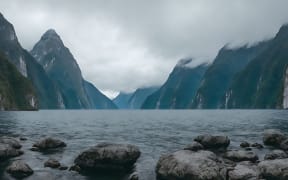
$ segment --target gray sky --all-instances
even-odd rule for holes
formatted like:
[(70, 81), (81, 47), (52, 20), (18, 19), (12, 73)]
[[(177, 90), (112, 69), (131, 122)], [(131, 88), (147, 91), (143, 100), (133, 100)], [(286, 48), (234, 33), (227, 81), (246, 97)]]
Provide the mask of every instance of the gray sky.
[(21, 44), (25, 48), (30, 50), (46, 30), (52, 28), (56, 30), (66, 45), (71, 51), (79, 63), (84, 77), (95, 84), (101, 91), (110, 96), (119, 91), (131, 91), (139, 87), (153, 86), (162, 84), (167, 78), (172, 69), (180, 58), (189, 56), (204, 59), (213, 59), (221, 47), (228, 43), (237, 46), (246, 43), (252, 43), (273, 37), (283, 23), (288, 23), (288, 0), (282, 0), (151, 0), (41, 0), (0, 0), (0, 10), (3, 14), (14, 26)]

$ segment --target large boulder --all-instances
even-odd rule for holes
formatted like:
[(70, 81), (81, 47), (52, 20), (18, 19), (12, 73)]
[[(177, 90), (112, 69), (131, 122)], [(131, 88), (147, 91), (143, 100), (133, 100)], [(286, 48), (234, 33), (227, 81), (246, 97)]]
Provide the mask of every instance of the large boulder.
[(288, 159), (278, 159), (274, 160), (267, 160), (263, 161), (258, 164), (258, 170), (259, 168), (261, 178), (263, 178), (269, 180), (287, 180), (288, 178)]
[(6, 169), (7, 173), (9, 173), (12, 177), (19, 178), (24, 178), (29, 176), (33, 174), (33, 170), (25, 163), (21, 161), (15, 161)]
[(43, 151), (47, 150), (52, 149), (63, 147), (66, 147), (66, 143), (58, 139), (50, 138), (46, 138), (34, 144), (33, 147), (36, 147), (39, 151)]
[(24, 152), (18, 149), (13, 148), (11, 145), (7, 144), (0, 143), (0, 160), (4, 160), (10, 158), (22, 155), (23, 153)]
[(284, 151), (280, 150), (273, 150), (273, 151), (266, 154), (264, 158), (266, 160), (282, 159), (288, 158), (287, 152), (286, 154)]
[(188, 150), (181, 150), (170, 154), (161, 156), (157, 164), (156, 169), (157, 179), (162, 180), (189, 180), (193, 179), (198, 180), (222, 180), (226, 175), (226, 169), (223, 164), (219, 161), (217, 157), (213, 152), (207, 151), (198, 151), (196, 152)]
[(230, 150), (232, 151), (227, 151), (224, 155), (224, 157), (230, 160), (237, 162), (244, 161), (248, 161), (255, 162), (259, 159), (257, 155), (257, 154), (252, 151), (236, 150)]
[(228, 173), (229, 180), (258, 180), (259, 173), (256, 165), (248, 161), (243, 161), (245, 162), (241, 162), (234, 167), (232, 171), (231, 169)]
[(81, 168), (81, 171), (95, 171), (99, 170), (118, 171), (128, 171), (132, 169), (135, 163), (140, 156), (140, 152), (139, 148), (133, 145), (125, 144), (118, 144), (102, 143), (83, 152), (74, 160), (75, 164)]
[(272, 146), (279, 147), (283, 141), (287, 139), (287, 137), (282, 133), (278, 130), (272, 129), (268, 129), (270, 130), (266, 130), (264, 133), (263, 139), (263, 143), (266, 145)]
[(228, 147), (230, 143), (230, 139), (226, 136), (219, 136), (205, 135), (201, 135), (193, 139), (197, 142), (198, 142), (204, 146), (204, 148), (209, 149), (228, 148), (226, 147)]
[(13, 138), (4, 136), (0, 138), (0, 143), (7, 144), (16, 149), (20, 149), (22, 146), (19, 141)]

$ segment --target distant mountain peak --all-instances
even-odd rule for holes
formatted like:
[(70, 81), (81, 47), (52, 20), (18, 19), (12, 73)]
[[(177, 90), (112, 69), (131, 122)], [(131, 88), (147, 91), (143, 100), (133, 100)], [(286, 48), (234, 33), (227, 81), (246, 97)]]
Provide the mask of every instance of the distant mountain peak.
[(46, 40), (50, 40), (57, 41), (61, 42), (62, 45), (63, 43), (60, 37), (54, 29), (50, 29), (48, 30), (42, 35), (41, 40), (45, 41)]

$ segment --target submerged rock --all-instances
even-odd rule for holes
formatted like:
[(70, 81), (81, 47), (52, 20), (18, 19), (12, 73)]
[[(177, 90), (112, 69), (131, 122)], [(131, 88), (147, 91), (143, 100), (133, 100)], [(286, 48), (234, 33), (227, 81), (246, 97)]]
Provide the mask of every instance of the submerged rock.
[[(50, 138), (46, 138), (34, 144), (33, 147), (39, 148), (38, 149), (39, 151), (43, 151), (56, 148), (65, 147), (66, 147), (66, 143), (65, 143), (62, 141), (58, 139)], [(34, 150), (36, 150), (35, 148)]]
[(54, 159), (50, 159), (44, 163), (44, 167), (57, 168), (61, 166), (60, 162)]
[(22, 146), (19, 141), (14, 138), (3, 136), (5, 137), (1, 137), (0, 139), (0, 143), (7, 144), (16, 149), (20, 149)]
[(288, 158), (288, 156), (284, 151), (280, 150), (274, 150), (271, 152), (266, 154), (264, 158), (265, 160), (269, 160), (280, 159)]
[(0, 160), (6, 159), (22, 155), (23, 153), (24, 152), (18, 149), (13, 148), (11, 145), (7, 144), (0, 143)]
[(264, 133), (263, 139), (263, 143), (266, 145), (279, 147), (282, 142), (288, 138), (282, 133), (278, 130), (272, 129), (268, 129), (270, 130), (266, 130)]
[(204, 149), (203, 145), (202, 145), (199, 143), (195, 141), (191, 144), (187, 145), (184, 149), (185, 150), (189, 150), (194, 151), (203, 150)]
[(259, 172), (256, 165), (251, 163), (251, 162), (244, 161), (236, 165), (233, 169), (234, 170), (230, 170), (228, 173), (229, 180), (258, 180)]
[(83, 171), (105, 170), (112, 171), (128, 171), (132, 169), (134, 165), (134, 164), (140, 156), (140, 152), (139, 148), (133, 145), (125, 144), (116, 144), (102, 143), (85, 151), (78, 156), (75, 160), (75, 164), (79, 166)]
[(161, 156), (157, 164), (156, 169), (157, 179), (162, 180), (188, 180), (192, 179), (203, 180), (221, 180), (225, 177), (226, 169), (223, 164), (219, 162), (217, 156), (213, 152), (207, 151), (199, 151), (195, 152), (187, 150), (181, 150), (171, 154)]
[(205, 135), (201, 135), (197, 137), (194, 140), (204, 146), (204, 148), (209, 149), (228, 148), (226, 147), (228, 147), (230, 143), (230, 138), (229, 140), (228, 136), (219, 136)]
[(252, 151), (235, 150), (233, 150), (226, 152), (224, 155), (224, 157), (230, 160), (237, 162), (244, 161), (248, 161), (255, 162), (259, 159), (257, 155), (257, 154)]
[(25, 163), (21, 161), (15, 161), (6, 169), (7, 173), (9, 173), (12, 177), (19, 178), (24, 178), (29, 176), (33, 174), (33, 170)]
[(287, 180), (288, 178), (288, 159), (278, 159), (274, 160), (266, 160), (259, 163), (258, 166), (260, 173), (260, 177), (269, 180)]

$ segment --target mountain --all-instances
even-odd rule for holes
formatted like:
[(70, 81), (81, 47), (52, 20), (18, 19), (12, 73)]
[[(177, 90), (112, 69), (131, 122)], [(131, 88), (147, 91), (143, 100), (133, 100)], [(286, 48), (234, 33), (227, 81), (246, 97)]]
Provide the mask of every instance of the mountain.
[(113, 100), (113, 101), (118, 108), (121, 109), (127, 109), (131, 108), (129, 106), (129, 100), (132, 96), (134, 92), (132, 93), (128, 93), (120, 92)]
[(31, 52), (32, 55), (42, 66), (49, 77), (54, 83), (59, 88), (62, 95), (64, 104), (67, 109), (93, 109), (97, 107), (100, 108), (105, 108), (105, 107), (114, 109), (115, 107), (112, 102), (93, 86), (89, 83), (83, 79), (81, 71), (75, 59), (70, 51), (64, 44), (59, 35), (52, 28), (44, 34), (34, 47)]
[(197, 66), (193, 65), (196, 63), (191, 59), (184, 59), (180, 60), (169, 76), (169, 77), (162, 87), (151, 95), (147, 97), (142, 106), (142, 109), (187, 109), (190, 103), (194, 97), (197, 90), (200, 85), (201, 80), (208, 66), (207, 64), (202, 64)]
[(13, 64), (8, 61), (7, 57), (1, 52), (0, 53), (0, 110), (33, 110), (38, 109), (38, 101), (33, 87), (31, 81), (24, 77)]
[(191, 106), (193, 108), (197, 108), (210, 109), (221, 108), (222, 99), (225, 95), (225, 93), (230, 86), (232, 80), (236, 74), (245, 68), (248, 63), (266, 49), (270, 41), (266, 42), (262, 42), (258, 44), (251, 47), (245, 46), (237, 48), (233, 48), (223, 47), (219, 52), (212, 64), (207, 70), (202, 80), (201, 85), (198, 90), (194, 99)]
[(46, 74), (42, 67), (38, 64), (36, 60), (25, 50), (21, 46), (17, 38), (13, 25), (6, 20), (0, 12), (0, 49), (5, 55), (11, 63), (15, 65), (19, 72), (25, 77), (31, 80), (38, 98), (39, 102), (39, 108), (44, 109), (57, 109), (62, 107), (62, 98), (60, 93), (52, 82)]
[(87, 93), (90, 104), (92, 109), (117, 109), (117, 106), (108, 98), (101, 93), (93, 84), (89, 82), (84, 80), (84, 87)]
[(235, 78), (226, 94), (225, 102), (226, 108), (287, 108), (287, 78), (288, 56), (288, 25), (284, 25), (277, 34), (275, 38), (271, 40), (267, 48), (250, 62), (245, 69), (240, 72)]
[(158, 87), (149, 87), (147, 88), (138, 88), (132, 95), (129, 99), (128, 102), (128, 107), (131, 109), (139, 109), (143, 106), (142, 105), (148, 96), (149, 96), (155, 92), (160, 88)]

